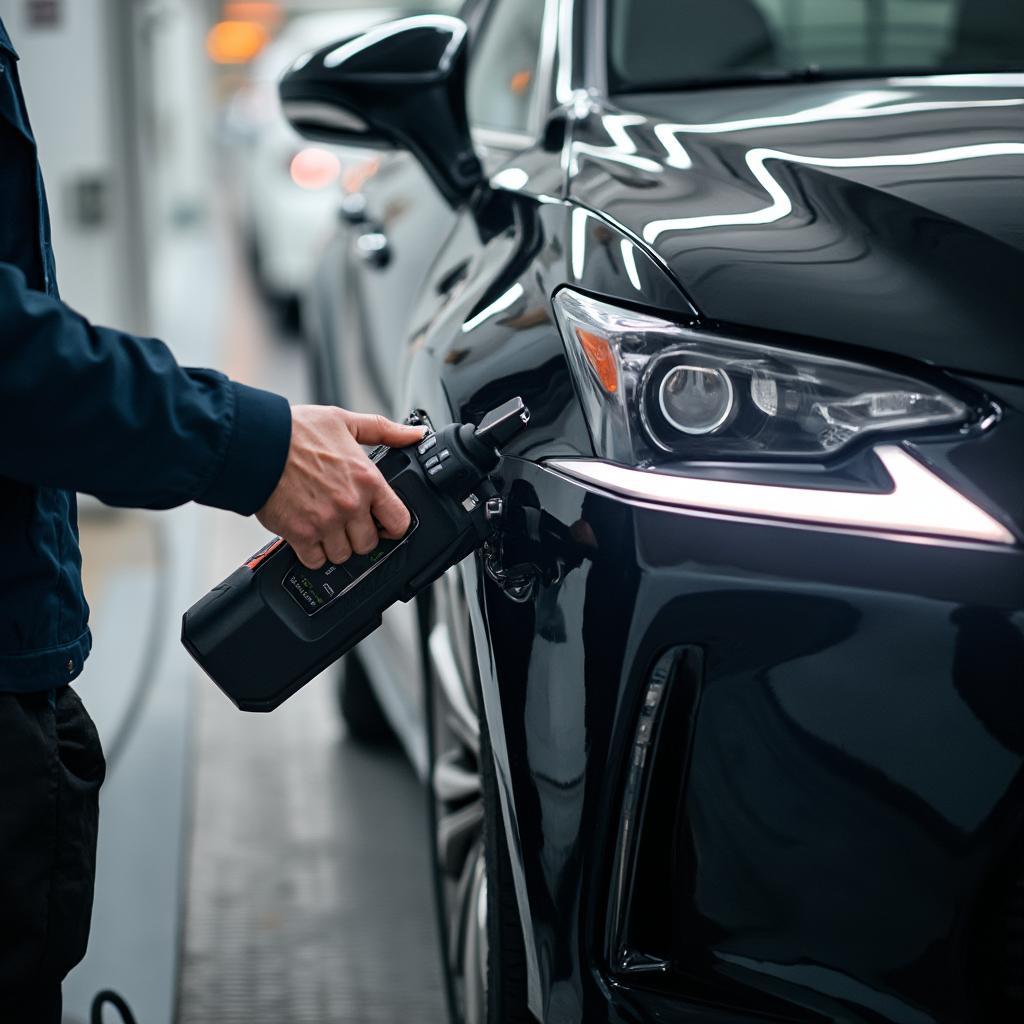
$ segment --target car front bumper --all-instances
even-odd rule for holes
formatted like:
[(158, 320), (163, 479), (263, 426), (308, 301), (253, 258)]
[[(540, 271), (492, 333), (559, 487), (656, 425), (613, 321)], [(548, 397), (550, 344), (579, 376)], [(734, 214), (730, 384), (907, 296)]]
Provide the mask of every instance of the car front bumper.
[(498, 758), (531, 966), (531, 1006), (542, 1020), (651, 1019), (717, 1004), (730, 1007), (730, 1020), (804, 1017), (893, 1020), (975, 1020), (1002, 981), (1007, 902), (1024, 866), (1024, 558), (1019, 544), (979, 544), (680, 510), (609, 493), (532, 462), (505, 460), (507, 525), (501, 563), (519, 584), (486, 579), (485, 602), (495, 666), (484, 682), (490, 732), (504, 735)]

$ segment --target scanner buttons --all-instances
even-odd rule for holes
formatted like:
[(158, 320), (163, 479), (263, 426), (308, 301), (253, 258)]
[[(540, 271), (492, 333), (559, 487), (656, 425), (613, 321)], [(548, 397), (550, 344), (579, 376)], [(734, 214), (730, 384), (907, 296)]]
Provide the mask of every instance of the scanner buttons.
[(429, 476), (435, 476), (444, 469), (443, 463), (450, 457), (450, 451), (444, 448), (438, 455), (431, 458), (424, 464)]
[(437, 434), (432, 434), (421, 442), (417, 448), (423, 468), (430, 477), (436, 477), (444, 468), (443, 463), (450, 458), (451, 453), (449, 449), (445, 448), (433, 454), (429, 454), (437, 447), (438, 439)]

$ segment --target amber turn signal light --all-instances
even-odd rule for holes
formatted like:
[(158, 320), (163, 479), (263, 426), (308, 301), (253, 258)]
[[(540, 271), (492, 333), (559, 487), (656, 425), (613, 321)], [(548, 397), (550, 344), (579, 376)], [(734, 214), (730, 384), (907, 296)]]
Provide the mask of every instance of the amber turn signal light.
[(595, 372), (602, 387), (607, 393), (612, 394), (616, 393), (618, 389), (618, 368), (616, 359), (609, 342), (606, 338), (581, 328), (576, 328), (576, 334), (587, 360)]

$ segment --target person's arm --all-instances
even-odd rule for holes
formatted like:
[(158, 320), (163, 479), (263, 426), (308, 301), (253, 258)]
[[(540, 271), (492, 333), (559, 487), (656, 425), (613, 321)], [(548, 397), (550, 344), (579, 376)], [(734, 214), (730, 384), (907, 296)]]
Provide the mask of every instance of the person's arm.
[(0, 475), (38, 486), (51, 486), (91, 493), (111, 505), (166, 508), (192, 500), (247, 515), (259, 510), (273, 491), (286, 463), (291, 433), (291, 410), (285, 398), (233, 382), (213, 370), (183, 370), (163, 343), (92, 325), (62, 302), (28, 287), (20, 270), (0, 262)]
[(94, 326), (58, 300), (28, 288), (21, 271), (0, 262), (0, 475), (38, 486), (51, 486), (91, 493), (110, 505), (165, 509), (191, 500), (247, 515), (258, 511), (261, 523), (290, 541), (302, 561), (312, 568), (372, 550), (378, 542), (378, 523), (389, 536), (402, 536), (410, 515), (359, 445), (409, 445), (422, 437), (422, 429), (332, 407), (290, 406), (283, 397), (233, 382), (216, 371), (180, 368), (164, 343)]

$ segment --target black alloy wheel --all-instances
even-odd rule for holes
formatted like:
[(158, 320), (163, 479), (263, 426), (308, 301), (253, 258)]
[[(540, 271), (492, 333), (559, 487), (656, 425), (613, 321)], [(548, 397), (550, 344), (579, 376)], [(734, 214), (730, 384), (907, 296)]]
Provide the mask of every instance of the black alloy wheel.
[(429, 796), (436, 897), (444, 976), (452, 1024), (516, 1024), (534, 1021), (527, 1009), (525, 955), (486, 722), (480, 712), (479, 684), (465, 596), (457, 569), (452, 569), (435, 585), (425, 622), (428, 671), (428, 730), (430, 762)]

